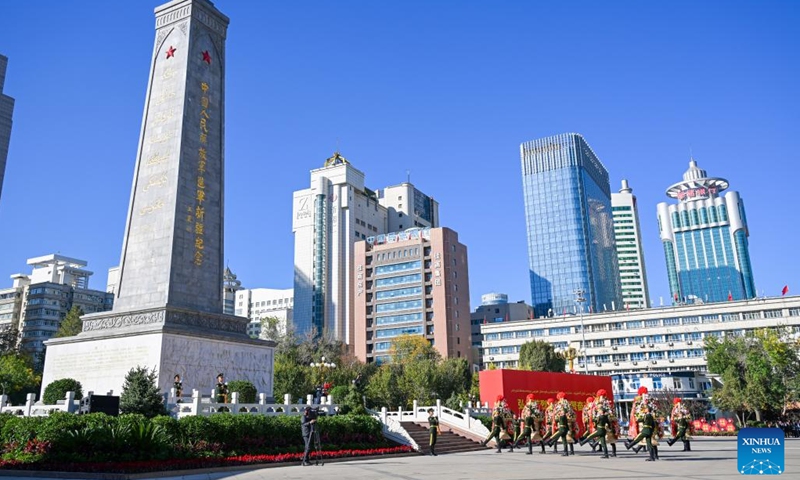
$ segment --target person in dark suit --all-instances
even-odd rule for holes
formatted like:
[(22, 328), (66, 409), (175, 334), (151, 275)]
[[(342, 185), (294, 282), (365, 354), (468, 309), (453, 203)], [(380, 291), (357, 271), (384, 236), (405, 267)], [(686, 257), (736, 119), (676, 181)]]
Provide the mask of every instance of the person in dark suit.
[(306, 406), (301, 422), (301, 431), (305, 446), (304, 453), (302, 460), (302, 465), (306, 466), (310, 465), (309, 459), (309, 455), (312, 443), (312, 439), (316, 423), (316, 415), (314, 415), (311, 407)]

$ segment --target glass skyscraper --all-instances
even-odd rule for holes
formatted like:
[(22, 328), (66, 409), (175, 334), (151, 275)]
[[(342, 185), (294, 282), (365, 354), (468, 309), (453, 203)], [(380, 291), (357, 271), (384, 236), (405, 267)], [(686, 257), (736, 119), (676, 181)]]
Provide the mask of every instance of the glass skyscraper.
[(621, 292), (612, 215), (610, 185), (607, 171), (582, 136), (573, 132), (526, 142), (520, 146), (526, 221), (527, 225), (532, 305), (537, 317), (562, 315), (576, 311), (576, 290), (582, 290), (590, 311), (610, 310), (621, 306)]
[(675, 303), (715, 302), (756, 298), (756, 293), (748, 246), (748, 231), (743, 202), (737, 191), (729, 191), (723, 196), (719, 195), (730, 186), (726, 179), (711, 177), (692, 159), (682, 181), (671, 186), (667, 191), (667, 196), (678, 200), (678, 204), (659, 203), (657, 207), (660, 234), (664, 247), (671, 294)]

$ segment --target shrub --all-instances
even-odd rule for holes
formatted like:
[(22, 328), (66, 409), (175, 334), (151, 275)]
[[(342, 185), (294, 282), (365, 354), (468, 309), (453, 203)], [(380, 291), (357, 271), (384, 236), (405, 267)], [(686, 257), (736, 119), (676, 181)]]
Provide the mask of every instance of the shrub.
[[(169, 458), (217, 458), (226, 456), (302, 452), (303, 446), (299, 416), (275, 416), (215, 414), (209, 417), (193, 416), (176, 420), (165, 415), (150, 419), (138, 414), (125, 414), (115, 417), (99, 413), (83, 415), (55, 412), (48, 417), (23, 417), (0, 415), (0, 453), (3, 459), (26, 462), (60, 462), (66, 464), (88, 462), (154, 460)], [(382, 436), (380, 422), (369, 416), (340, 415), (319, 418), (320, 438), (325, 449), (350, 449), (382, 447), (388, 444)]]
[(149, 371), (147, 368), (137, 366), (129, 371), (125, 379), (122, 389), (122, 393), (120, 397), (120, 409), (122, 413), (138, 413), (149, 418), (166, 414), (166, 410), (163, 404), (163, 397), (160, 395), (157, 384), (157, 375), (155, 369)]
[(256, 399), (257, 391), (255, 386), (251, 382), (244, 380), (235, 380), (228, 383), (229, 393), (238, 392), (239, 396), (239, 403), (256, 403)]
[(82, 399), (82, 386), (80, 382), (71, 378), (63, 378), (52, 382), (45, 388), (42, 400), (45, 405), (55, 405), (58, 400), (64, 400), (67, 392), (71, 391), (75, 393), (75, 399)]

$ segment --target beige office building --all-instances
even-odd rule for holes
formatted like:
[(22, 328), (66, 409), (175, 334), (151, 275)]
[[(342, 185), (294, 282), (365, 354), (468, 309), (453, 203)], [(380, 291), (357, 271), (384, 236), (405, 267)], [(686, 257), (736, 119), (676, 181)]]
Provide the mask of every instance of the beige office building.
[(354, 354), (363, 361), (381, 363), (390, 361), (391, 340), (401, 335), (423, 335), (446, 358), (465, 358), (471, 363), (469, 285), (467, 247), (458, 241), (458, 233), (448, 228), (413, 228), (405, 231), (370, 237), (355, 244), (353, 288), (355, 312), (354, 317)]

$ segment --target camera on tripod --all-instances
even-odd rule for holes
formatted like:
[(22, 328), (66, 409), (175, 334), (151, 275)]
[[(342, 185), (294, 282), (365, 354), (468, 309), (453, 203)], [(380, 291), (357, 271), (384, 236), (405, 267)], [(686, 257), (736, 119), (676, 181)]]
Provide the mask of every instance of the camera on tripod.
[(307, 410), (307, 414), (308, 418), (312, 420), (316, 420), (319, 417), (328, 415), (326, 410), (322, 410), (319, 406), (316, 407), (308, 407)]

